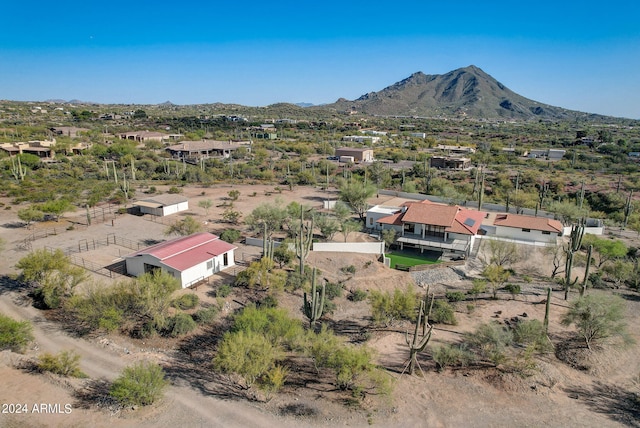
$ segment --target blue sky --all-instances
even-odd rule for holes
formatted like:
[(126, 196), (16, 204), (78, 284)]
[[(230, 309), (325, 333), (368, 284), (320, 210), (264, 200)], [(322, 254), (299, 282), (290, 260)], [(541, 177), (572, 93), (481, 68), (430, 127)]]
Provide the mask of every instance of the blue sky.
[(581, 111), (640, 119), (640, 2), (612, 0), (608, 2), (544, 0), (533, 2), (479, 1), (433, 2), (429, 0), (400, 2), (352, 1), (191, 2), (135, 1), (92, 2), (88, 1), (12, 2), (4, 5), (0, 37), (0, 99), (20, 100), (75, 99), (105, 103), (160, 103), (168, 100), (178, 104), (223, 102), (259, 106), (280, 102), (329, 103), (341, 97), (352, 99), (371, 91), (378, 91), (418, 71), (438, 75), (473, 63), (517, 93), (540, 102)]

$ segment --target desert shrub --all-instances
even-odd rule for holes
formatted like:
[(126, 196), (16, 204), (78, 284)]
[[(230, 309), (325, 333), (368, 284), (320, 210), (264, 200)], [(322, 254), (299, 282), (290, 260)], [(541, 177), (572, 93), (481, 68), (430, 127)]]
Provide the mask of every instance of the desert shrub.
[(169, 194), (178, 194), (182, 192), (182, 190), (175, 186), (173, 186), (169, 188), (168, 191)]
[(303, 330), (301, 322), (290, 317), (285, 309), (280, 308), (258, 307), (249, 305), (241, 312), (235, 316), (233, 321), (232, 332), (253, 332), (265, 337), (272, 343), (282, 344), (290, 348), (294, 348), (302, 336)]
[(112, 332), (118, 329), (121, 325), (123, 317), (121, 311), (114, 307), (109, 307), (104, 310), (100, 315), (98, 319), (98, 328), (108, 332)]
[(272, 294), (268, 294), (263, 298), (256, 303), (256, 306), (260, 308), (274, 308), (278, 307), (279, 304), (276, 296)]
[(433, 348), (433, 355), (433, 359), (440, 371), (448, 367), (463, 367), (468, 365), (473, 359), (473, 355), (462, 345), (454, 345), (447, 344)]
[(445, 293), (445, 295), (446, 299), (450, 302), (456, 302), (461, 301), (465, 299), (465, 295), (463, 292), (459, 291), (449, 291)]
[(343, 345), (334, 352), (329, 358), (327, 362), (327, 366), (335, 370), (336, 382), (336, 386), (343, 390), (349, 389), (354, 387), (359, 377), (366, 372), (373, 369), (372, 354), (369, 348)]
[(268, 394), (278, 392), (284, 385), (289, 373), (289, 369), (281, 365), (276, 364), (262, 376), (260, 384), (261, 388), (265, 390)]
[[(304, 274), (302, 276), (297, 269), (289, 272), (286, 279), (285, 288), (289, 292), (297, 290), (306, 286), (310, 286), (312, 278), (312, 271), (309, 266), (305, 266)], [(316, 270), (316, 276), (319, 277), (320, 273)]]
[(483, 293), (486, 291), (487, 285), (486, 281), (481, 279), (474, 279), (471, 288), (468, 292), (468, 294), (472, 295), (474, 299), (475, 300), (479, 294)]
[(342, 297), (343, 287), (342, 283), (337, 283), (327, 282), (325, 285), (325, 295), (326, 299), (331, 300), (335, 299), (337, 297)]
[(503, 288), (503, 289), (511, 294), (515, 299), (515, 295), (520, 294), (521, 292), (521, 287), (519, 284), (507, 283)]
[(32, 327), (30, 321), (17, 321), (3, 314), (0, 314), (0, 350), (8, 349), (14, 352), (23, 352), (29, 342), (33, 341)]
[(210, 307), (203, 308), (196, 311), (192, 316), (192, 317), (197, 324), (207, 324), (213, 321), (218, 311), (218, 309), (214, 306), (208, 306)]
[(325, 299), (324, 305), (322, 313), (327, 315), (332, 314), (336, 311), (337, 307), (337, 306), (333, 301)]
[(429, 319), (432, 323), (440, 324), (457, 325), (457, 321), (455, 315), (453, 307), (447, 302), (443, 300), (434, 300), (433, 305)]
[(608, 288), (608, 286), (607, 282), (603, 279), (602, 274), (603, 273), (598, 272), (596, 273), (590, 273), (588, 278), (588, 282), (590, 283), (593, 288), (597, 288), (602, 289)]
[(281, 268), (286, 265), (287, 265), (293, 261), (295, 257), (295, 253), (290, 249), (289, 244), (285, 241), (280, 245), (273, 250), (273, 259)]
[(355, 274), (356, 272), (356, 268), (354, 265), (350, 265), (348, 266), (347, 266), (340, 268), (340, 271), (346, 274)]
[(227, 229), (223, 231), (220, 235), (220, 239), (224, 241), (229, 243), (233, 243), (239, 241), (242, 235), (240, 231), (236, 229)]
[(168, 384), (161, 367), (155, 363), (147, 362), (140, 362), (132, 366), (126, 367), (118, 378), (113, 383), (108, 394), (124, 405), (134, 405), (143, 406), (152, 404), (162, 397), (164, 390)]
[(508, 347), (513, 341), (512, 332), (496, 322), (489, 323), (481, 324), (475, 331), (464, 335), (465, 342), (469, 347), (480, 359), (489, 361), (497, 366), (506, 361), (507, 356), (506, 352)]
[(168, 319), (166, 329), (166, 333), (173, 337), (181, 336), (190, 332), (194, 330), (198, 326), (190, 314), (183, 313), (179, 313), (174, 316)]
[(42, 372), (50, 372), (59, 375), (69, 377), (87, 377), (80, 369), (79, 363), (81, 356), (73, 351), (62, 351), (57, 354), (45, 353), (40, 355), (36, 364), (37, 369)]
[(366, 291), (358, 289), (353, 289), (355, 290), (351, 290), (349, 294), (348, 299), (354, 302), (357, 302), (365, 300), (367, 298), (368, 294)]
[(231, 292), (232, 291), (232, 287), (228, 284), (222, 284), (221, 286), (217, 288), (215, 292), (215, 296), (218, 297), (224, 298), (228, 296)]
[(283, 358), (284, 354), (280, 346), (275, 343), (266, 336), (255, 331), (248, 331), (241, 330), (233, 332), (226, 332), (218, 348), (217, 353), (212, 362), (215, 369), (226, 373), (235, 373), (243, 377), (247, 387), (252, 386), (257, 380), (275, 367), (277, 361)]
[(371, 291), (368, 298), (371, 305), (372, 315), (374, 322), (388, 325), (399, 319), (413, 320), (416, 316), (416, 310), (418, 302), (417, 295), (413, 287), (409, 287), (404, 291), (399, 289), (395, 289), (392, 295), (390, 292)]
[(517, 323), (513, 330), (513, 339), (515, 343), (524, 345), (531, 348), (533, 351), (542, 353), (552, 351), (553, 346), (547, 336), (543, 323), (536, 319), (532, 320), (523, 320)]
[(199, 297), (195, 294), (185, 294), (177, 298), (172, 301), (171, 306), (183, 310), (193, 309), (198, 305), (199, 301)]

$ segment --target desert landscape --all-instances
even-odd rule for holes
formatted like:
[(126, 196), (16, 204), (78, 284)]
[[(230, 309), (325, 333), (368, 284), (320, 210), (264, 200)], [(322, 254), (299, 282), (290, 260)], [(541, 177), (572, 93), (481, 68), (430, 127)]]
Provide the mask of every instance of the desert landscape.
[[(516, 296), (501, 292), (495, 301), (487, 294), (454, 303), (457, 325), (435, 325), (429, 346), (418, 355), (419, 371), (412, 377), (405, 372), (408, 351), (404, 333), (414, 327), (402, 320), (387, 326), (372, 326), (368, 301), (352, 302), (344, 295), (335, 299), (335, 311), (322, 319), (330, 328), (354, 342), (364, 341), (375, 350), (377, 364), (382, 367), (394, 386), (391, 397), (368, 395), (360, 402), (351, 402), (326, 379), (314, 373), (291, 373), (283, 389), (271, 397), (240, 387), (233, 377), (216, 373), (210, 367), (220, 326), (203, 327), (183, 338), (134, 339), (119, 334), (75, 336), (48, 311), (38, 310), (13, 277), (17, 272), (15, 265), (28, 251), (41, 248), (85, 248), (75, 256), (105, 267), (134, 250), (119, 245), (99, 246), (94, 243), (114, 236), (138, 243), (164, 240), (168, 223), (190, 215), (209, 231), (218, 235), (229, 226), (220, 222), (228, 192), (234, 188), (241, 193), (234, 206), (245, 217), (259, 204), (281, 198), (286, 203), (295, 201), (321, 211), (323, 200), (337, 200), (337, 192), (301, 186), (276, 192), (270, 185), (223, 185), (210, 187), (184, 186), (181, 194), (189, 198), (190, 210), (159, 222), (128, 214), (117, 214), (115, 209), (102, 219), (87, 226), (85, 212), (70, 213), (58, 222), (44, 222), (27, 229), (20, 224), (9, 199), (2, 201), (8, 209), (0, 211), (0, 236), (5, 242), (0, 267), (3, 277), (0, 289), (0, 312), (19, 320), (29, 320), (33, 323), (35, 340), (24, 355), (3, 351), (0, 355), (0, 404), (26, 405), (26, 411), (18, 414), (15, 405), (0, 414), (0, 427), (150, 426), (222, 426), (226, 427), (361, 426), (496, 427), (526, 426), (599, 427), (640, 426), (639, 376), (640, 335), (636, 326), (640, 320), (640, 300), (637, 293), (613, 289), (627, 301), (626, 318), (634, 343), (622, 347), (604, 346), (591, 354), (582, 349), (564, 349), (572, 329), (559, 322), (569, 305), (558, 285), (550, 281), (551, 264), (542, 249), (525, 246), (526, 257), (512, 268), (520, 274), (515, 280), (523, 290)], [(437, 370), (431, 354), (434, 345), (454, 343), (480, 323), (493, 321), (508, 322), (516, 317), (543, 320), (547, 287), (553, 287), (548, 333), (556, 351), (535, 358), (535, 367), (525, 375), (492, 367), (471, 367)], [(416, 277), (412, 273), (388, 269), (374, 255), (310, 252), (307, 262), (321, 271), (329, 281), (342, 281), (346, 290), (387, 291), (412, 284), (423, 294), (426, 288), (440, 296), (447, 291), (469, 291), (481, 270), (480, 256), (469, 260), (463, 267), (437, 269), (438, 275)], [(135, 361), (155, 361), (163, 367), (171, 384), (162, 401), (149, 407), (121, 408), (106, 398), (104, 388), (125, 367)], [(202, 302), (221, 304), (221, 318), (254, 300), (250, 291), (237, 289), (222, 301), (211, 291), (233, 280), (234, 276), (261, 253), (261, 248), (238, 244), (236, 259), (238, 266), (193, 289), (183, 289), (177, 293), (196, 293)], [(86, 379), (70, 379), (30, 371), (28, 362), (42, 352), (57, 352), (64, 349), (78, 352)], [(279, 296), (279, 305), (301, 319), (302, 290)], [(91, 272), (92, 285), (107, 287), (122, 276)], [(375, 239), (361, 232), (349, 237), (352, 242)], [(215, 202), (207, 212), (197, 204), (205, 198)], [(347, 274), (340, 268), (355, 265), (355, 273)], [(370, 204), (383, 203), (384, 195), (369, 200)], [(38, 412), (40, 403), (58, 404)], [(611, 290), (589, 290), (593, 293), (611, 293)]]

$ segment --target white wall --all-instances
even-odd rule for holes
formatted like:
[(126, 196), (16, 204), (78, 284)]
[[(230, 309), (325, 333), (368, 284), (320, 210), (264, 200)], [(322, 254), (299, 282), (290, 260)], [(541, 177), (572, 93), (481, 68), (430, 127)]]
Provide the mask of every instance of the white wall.
[(163, 207), (162, 210), (162, 216), (170, 215), (179, 212), (183, 211), (188, 210), (188, 201), (184, 201), (186, 202), (181, 202), (177, 204), (168, 205)]
[(548, 242), (556, 242), (558, 237), (558, 233), (544, 234), (540, 231), (536, 230), (532, 230), (529, 232), (523, 232), (521, 228), (514, 228), (495, 225), (496, 230), (495, 235), (509, 238), (519, 240), (531, 241)]
[(384, 242), (359, 242), (357, 243), (313, 243), (312, 251), (321, 252), (346, 252), (355, 253), (378, 254), (384, 254)]

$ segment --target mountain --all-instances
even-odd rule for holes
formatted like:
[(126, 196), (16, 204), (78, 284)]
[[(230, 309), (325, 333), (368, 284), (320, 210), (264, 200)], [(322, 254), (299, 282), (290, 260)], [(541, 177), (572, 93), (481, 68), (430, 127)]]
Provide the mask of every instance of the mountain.
[(552, 106), (528, 99), (512, 91), (479, 68), (472, 65), (440, 75), (427, 75), (421, 72), (414, 73), (409, 77), (377, 92), (370, 92), (353, 101), (340, 98), (335, 103), (324, 106), (343, 111), (357, 111), (365, 114), (392, 116), (449, 116), (484, 118), (497, 118), (526, 120), (533, 119), (548, 119), (557, 120), (581, 117), (597, 116)]

